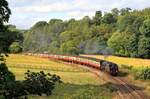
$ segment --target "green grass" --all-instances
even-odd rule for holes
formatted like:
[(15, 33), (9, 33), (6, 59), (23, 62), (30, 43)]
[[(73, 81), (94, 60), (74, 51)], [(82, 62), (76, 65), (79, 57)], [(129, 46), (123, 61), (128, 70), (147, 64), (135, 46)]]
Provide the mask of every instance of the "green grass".
[(24, 78), (24, 73), (28, 70), (36, 72), (43, 70), (44, 72), (49, 73), (55, 74), (59, 75), (64, 83), (61, 84), (56, 86), (56, 87), (54, 90), (52, 95), (47, 97), (48, 96), (41, 96), (43, 97), (37, 96), (29, 96), (29, 99), (111, 99), (115, 94), (115, 93), (113, 85), (104, 81), (95, 75), (89, 72), (88, 70), (77, 67), (75, 65), (69, 64), (65, 64), (62, 62), (46, 59), (31, 56), (11, 54), (7, 59), (7, 62), (6, 62), (8, 66), (10, 71), (11, 71), (16, 75), (16, 79), (19, 80), (23, 80)]
[(109, 94), (113, 92), (114, 92), (114, 88), (112, 87), (111, 83), (107, 83), (102, 85), (80, 85), (65, 83), (67, 84), (62, 84), (57, 86), (54, 91), (52, 95), (50, 97), (42, 96), (43, 97), (35, 96), (30, 96), (31, 99), (111, 99), (113, 96), (113, 94)]

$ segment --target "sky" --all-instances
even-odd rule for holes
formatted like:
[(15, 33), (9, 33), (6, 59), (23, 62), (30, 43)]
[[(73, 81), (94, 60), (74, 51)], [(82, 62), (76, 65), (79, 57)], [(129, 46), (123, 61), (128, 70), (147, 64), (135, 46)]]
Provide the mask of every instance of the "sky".
[(133, 9), (140, 9), (138, 10), (148, 7), (150, 7), (150, 0), (6, 0), (9, 2), (9, 6), (12, 12), (12, 14), (10, 18), (9, 23), (17, 26), (17, 28), (22, 29), (28, 29), (37, 22), (40, 21), (48, 21), (53, 18), (56, 18), (64, 20), (68, 20), (72, 18), (79, 19), (83, 18), (85, 16), (90, 16), (90, 17), (94, 16), (95, 12), (95, 11), (100, 10), (103, 12), (108, 12), (112, 10), (110, 9), (116, 8), (120, 9), (122, 8), (129, 7)]

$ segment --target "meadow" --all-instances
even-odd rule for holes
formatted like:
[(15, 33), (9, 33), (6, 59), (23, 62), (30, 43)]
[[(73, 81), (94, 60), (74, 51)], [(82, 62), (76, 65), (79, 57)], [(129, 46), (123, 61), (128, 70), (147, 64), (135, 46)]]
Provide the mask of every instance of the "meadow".
[(36, 57), (19, 54), (10, 54), (8, 58), (7, 59), (6, 63), (10, 71), (12, 71), (15, 75), (17, 80), (23, 80), (24, 78), (24, 73), (28, 70), (36, 72), (41, 71), (43, 71), (47, 73), (56, 74), (60, 76), (63, 83), (56, 86), (52, 95), (48, 97), (46, 96), (41, 96), (43, 97), (37, 96), (29, 96), (29, 99), (86, 99), (111, 99), (115, 93), (115, 89), (111, 83), (107, 82), (104, 81), (95, 75), (88, 71), (88, 70), (77, 67), (75, 66), (77, 65), (70, 64), (66, 64), (62, 62), (54, 60), (52, 60)]
[(148, 59), (133, 58), (121, 57), (115, 56), (111, 56), (97, 55), (80, 55), (83, 56), (87, 56), (95, 58), (107, 60), (118, 64), (119, 65), (124, 65), (133, 66), (133, 68), (141, 68), (150, 67), (150, 60)]

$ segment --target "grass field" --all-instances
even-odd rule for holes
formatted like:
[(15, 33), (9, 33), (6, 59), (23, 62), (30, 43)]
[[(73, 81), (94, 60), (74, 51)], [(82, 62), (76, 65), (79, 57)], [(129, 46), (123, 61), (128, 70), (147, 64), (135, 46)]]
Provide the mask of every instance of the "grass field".
[(115, 94), (114, 89), (110, 83), (104, 81), (93, 74), (86, 70), (75, 66), (76, 65), (68, 64), (64, 64), (64, 63), (52, 60), (46, 59), (30, 56), (15, 54), (11, 54), (7, 59), (6, 63), (10, 70), (16, 75), (16, 79), (19, 80), (23, 80), (24, 78), (24, 73), (28, 70), (36, 72), (39, 71), (43, 70), (45, 72), (59, 75), (64, 83), (61, 84), (56, 87), (52, 95), (48, 97), (44, 96), (41, 97), (37, 96), (29, 96), (29, 99), (111, 99), (114, 94)]
[(145, 59), (133, 58), (119, 57), (115, 56), (108, 56), (106, 57), (102, 55), (81, 55), (83, 56), (87, 56), (96, 58), (101, 59), (105, 59), (112, 62), (116, 63), (120, 65), (124, 65), (133, 66), (135, 68), (141, 68), (144, 67), (142, 68), (146, 67), (150, 67), (150, 60), (149, 59)]

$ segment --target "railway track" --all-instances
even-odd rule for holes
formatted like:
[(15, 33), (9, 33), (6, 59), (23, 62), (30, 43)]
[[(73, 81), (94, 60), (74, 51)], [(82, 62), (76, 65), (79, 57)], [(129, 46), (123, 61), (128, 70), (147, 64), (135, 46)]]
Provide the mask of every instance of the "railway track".
[[(150, 99), (150, 97), (146, 96), (144, 92), (141, 90), (139, 90), (135, 88), (126, 81), (120, 77), (116, 77), (112, 76), (105, 72), (100, 71), (98, 68), (92, 68), (95, 67), (91, 65), (97, 65), (95, 62), (94, 64), (92, 63), (93, 64), (88, 63), (89, 65), (87, 66), (87, 62), (84, 63), (82, 62), (80, 62), (84, 64), (80, 64), (80, 67), (88, 69), (90, 71), (99, 77), (106, 81), (113, 83), (115, 87), (116, 87), (118, 91), (117, 92), (117, 97), (114, 98), (117, 99)], [(91, 62), (90, 59), (94, 59), (96, 61), (100, 61), (100, 59), (92, 58), (88, 57), (82, 57), (84, 56), (80, 57), (74, 57), (72, 60), (71, 58), (72, 62), (68, 59), (70, 58), (66, 58), (69, 60), (66, 62), (70, 62), (74, 64), (75, 64), (77, 63), (72, 61), (74, 61), (73, 59), (81, 58), (80, 61), (83, 58), (83, 59), (85, 58), (86, 60), (87, 61), (87, 59), (89, 59), (88, 62)], [(44, 58), (52, 58), (58, 60), (56, 59), (60, 60), (64, 60), (62, 58), (58, 58), (58, 56), (57, 55), (49, 56), (48, 55), (44, 56), (46, 54), (41, 55), (43, 54), (38, 55), (39, 54), (33, 55), (35, 56), (40, 56), (40, 57), (42, 56)], [(74, 56), (69, 56), (72, 57)], [(67, 57), (69, 57), (68, 55)]]
[(100, 72), (99, 70), (87, 67), (82, 66), (80, 67), (85, 68), (87, 69), (99, 77), (101, 77), (103, 80), (113, 83), (114, 85), (117, 89), (118, 90), (117, 93), (118, 96), (114, 98), (117, 99), (150, 99), (150, 98), (143, 93), (143, 91), (139, 90), (136, 89), (130, 86), (131, 85), (126, 82), (127, 81), (121, 80), (123, 79), (119, 77), (115, 77), (111, 76), (108, 74), (104, 72)]

